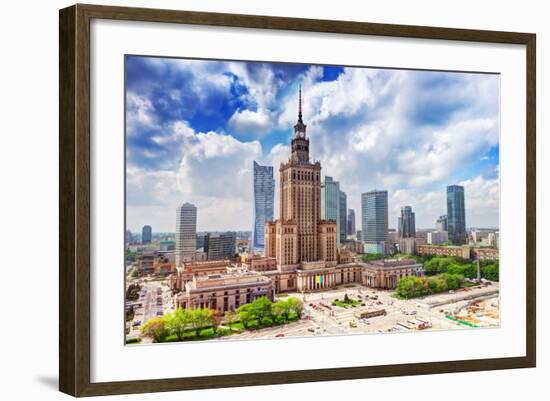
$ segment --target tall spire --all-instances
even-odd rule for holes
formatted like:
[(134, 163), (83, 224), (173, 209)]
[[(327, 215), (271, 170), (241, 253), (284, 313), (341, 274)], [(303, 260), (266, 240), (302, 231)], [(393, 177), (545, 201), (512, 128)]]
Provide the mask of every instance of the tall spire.
[(298, 120), (299, 122), (303, 122), (302, 119), (302, 97), (301, 84), (299, 87), (299, 105), (298, 116)]

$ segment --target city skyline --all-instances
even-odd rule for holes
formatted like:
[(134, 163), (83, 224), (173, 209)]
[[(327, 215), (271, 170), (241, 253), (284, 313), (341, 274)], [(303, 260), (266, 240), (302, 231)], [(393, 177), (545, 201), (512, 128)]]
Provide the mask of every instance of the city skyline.
[[(389, 228), (395, 228), (401, 207), (408, 204), (415, 210), (417, 228), (432, 228), (438, 216), (446, 213), (446, 187), (455, 184), (465, 186), (466, 220), (469, 227), (498, 227), (498, 77), (490, 75), (310, 66), (306, 65), (251, 63), (128, 57), (126, 61), (127, 79), (127, 228), (136, 233), (146, 223), (156, 231), (174, 232), (174, 209), (186, 201), (197, 205), (197, 231), (250, 231), (253, 226), (253, 161), (273, 168), (277, 183), (279, 164), (286, 157), (296, 111), (295, 95), (298, 85), (303, 85), (305, 117), (308, 121), (308, 134), (313, 139), (311, 152), (313, 160), (321, 160), (324, 178), (331, 175), (347, 195), (347, 208), (360, 210), (361, 194), (377, 188), (388, 190)], [(200, 91), (193, 90), (191, 83), (200, 81)], [(419, 98), (418, 102), (409, 101), (414, 94)], [(351, 99), (340, 97), (345, 92)], [(279, 205), (275, 202), (275, 216)]]

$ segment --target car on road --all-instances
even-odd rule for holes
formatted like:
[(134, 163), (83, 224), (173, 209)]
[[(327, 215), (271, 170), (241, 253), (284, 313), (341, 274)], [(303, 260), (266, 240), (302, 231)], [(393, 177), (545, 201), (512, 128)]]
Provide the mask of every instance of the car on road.
[(134, 321), (132, 325), (134, 327), (139, 326), (141, 325), (141, 321), (137, 320), (138, 321)]
[(156, 314), (158, 316), (163, 316), (163, 311), (157, 311)]
[(314, 329), (310, 327), (311, 328), (306, 329), (310, 332), (313, 333), (315, 332), (315, 329)]
[(276, 337), (283, 337), (286, 335), (283, 333), (279, 333), (274, 336)]
[(357, 327), (357, 322), (355, 321), (350, 321), (349, 324), (350, 327), (355, 328)]

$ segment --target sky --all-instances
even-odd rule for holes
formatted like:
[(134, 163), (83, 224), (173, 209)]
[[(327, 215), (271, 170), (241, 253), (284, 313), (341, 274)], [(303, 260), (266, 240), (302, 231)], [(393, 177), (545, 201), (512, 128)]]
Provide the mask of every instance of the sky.
[(486, 74), (274, 63), (200, 60), (135, 56), (127, 56), (125, 62), (126, 84), (126, 189), (127, 228), (138, 233), (143, 225), (150, 224), (155, 232), (174, 232), (176, 207), (189, 201), (198, 207), (197, 230), (202, 231), (251, 230), (253, 223), (253, 199), (252, 168), (254, 159), (261, 164), (274, 166), (276, 185), (274, 218), (278, 218), (278, 168), (289, 159), (289, 145), (297, 118), (298, 90), (301, 85), (303, 96), (303, 117), (310, 142), (310, 158), (321, 162), (323, 176), (332, 176), (347, 195), (349, 208), (356, 209), (356, 228), (360, 229), (360, 196), (363, 191), (386, 189), (389, 193), (389, 228), (395, 228), (401, 206), (410, 205), (416, 213), (416, 228), (433, 228), (438, 216), (446, 213), (446, 185), (460, 184), (465, 187), (466, 221), (467, 227), (499, 227), (499, 76)]

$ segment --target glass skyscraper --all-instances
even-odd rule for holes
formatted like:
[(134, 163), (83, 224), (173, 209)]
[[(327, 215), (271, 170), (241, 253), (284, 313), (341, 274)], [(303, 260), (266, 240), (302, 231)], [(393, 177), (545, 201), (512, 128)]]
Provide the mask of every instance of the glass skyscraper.
[(339, 196), (339, 228), (340, 242), (347, 240), (347, 197), (346, 192), (340, 191)]
[(252, 238), (252, 249), (259, 251), (263, 251), (264, 247), (264, 232), (265, 222), (273, 220), (274, 212), (274, 198), (275, 182), (273, 176), (273, 166), (261, 166), (254, 160), (253, 167), (254, 205), (254, 224)]
[(141, 243), (143, 244), (147, 244), (151, 243), (152, 239), (152, 228), (150, 225), (146, 225), (142, 227)]
[(334, 220), (337, 224), (337, 244), (340, 245), (340, 234), (341, 230), (340, 225), (340, 194), (339, 183), (329, 176), (325, 176), (325, 181), (321, 185), (321, 219), (326, 220)]
[[(347, 230), (347, 235), (351, 236), (356, 234), (355, 217), (355, 210), (353, 209), (349, 209), (348, 211)], [(359, 239), (361, 238), (356, 238)]]
[(463, 186), (455, 185), (447, 186), (447, 228), (449, 241), (456, 245), (461, 245), (466, 243), (467, 236), (466, 235), (465, 207), (464, 188)]
[(364, 249), (366, 253), (385, 253), (385, 243), (387, 239), (388, 225), (388, 192), (375, 190), (361, 194), (361, 210), (362, 238), (365, 243)]
[(398, 236), (401, 238), (412, 238), (416, 237), (415, 220), (415, 214), (412, 210), (411, 206), (405, 206), (401, 208), (401, 215), (398, 219)]
[(228, 259), (234, 257), (236, 252), (236, 232), (225, 232), (221, 233), (209, 233), (205, 236), (204, 245), (204, 250), (207, 254), (207, 260), (213, 260)]

